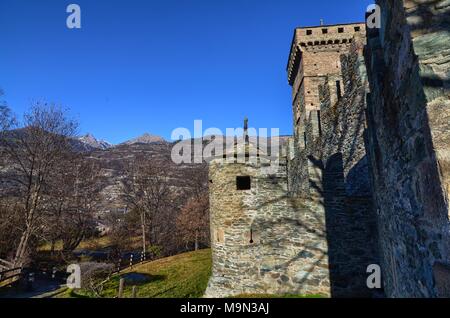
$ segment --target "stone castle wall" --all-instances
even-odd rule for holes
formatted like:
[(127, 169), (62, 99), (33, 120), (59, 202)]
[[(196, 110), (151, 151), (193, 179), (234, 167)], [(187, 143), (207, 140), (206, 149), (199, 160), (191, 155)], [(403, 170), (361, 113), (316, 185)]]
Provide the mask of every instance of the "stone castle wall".
[[(295, 30), (292, 48), (288, 65), (288, 80), (292, 87), (292, 91), (294, 123), (294, 135), (298, 136), (302, 136), (305, 132), (303, 123), (308, 119), (310, 110), (320, 110), (319, 91), (319, 87), (324, 81), (327, 76), (335, 75), (339, 75), (341, 71), (340, 56), (348, 52), (348, 50), (355, 34), (360, 34), (364, 29), (364, 24), (357, 24), (325, 26), (306, 28), (299, 28)], [(300, 147), (304, 147), (302, 138), (299, 138)]]
[[(288, 196), (287, 191), (286, 162), (281, 164), (278, 173), (274, 174), (261, 164), (241, 163), (225, 163), (215, 160), (210, 165), (210, 198), (213, 263), (212, 273), (205, 296), (216, 297), (254, 293), (279, 294), (316, 294), (329, 295), (330, 286), (328, 272), (327, 247), (323, 211), (311, 209), (304, 202)], [(236, 181), (237, 176), (251, 176), (251, 190), (237, 190)]]
[[(276, 175), (267, 172), (262, 164), (222, 164), (214, 160), (210, 166), (210, 187), (213, 270), (206, 296), (217, 297), (250, 293), (288, 294), (292, 293), (311, 294), (319, 293), (336, 297), (370, 297), (384, 295), (391, 297), (450, 297), (450, 226), (449, 222), (450, 166), (450, 6), (449, 0), (378, 0), (382, 15), (382, 29), (369, 29), (366, 34), (359, 24), (296, 29), (288, 65), (288, 78), (293, 90), (294, 135), (288, 146), (292, 150)], [(368, 290), (366, 268), (373, 263), (381, 265), (384, 290)], [(245, 191), (236, 191), (236, 178), (239, 174), (252, 177), (252, 189)]]
[[(343, 71), (338, 75), (326, 76), (318, 87), (320, 109), (309, 112), (309, 117), (298, 125), (304, 125), (305, 134), (295, 136), (294, 146), (302, 143), (303, 147), (295, 146), (295, 156), (290, 161), (289, 185), (290, 191), (296, 195), (308, 197), (323, 189), (320, 184), (314, 185), (312, 179), (319, 178), (318, 182), (320, 183), (320, 172), (314, 173), (315, 168), (323, 171), (324, 165), (333, 155), (341, 154), (344, 160), (343, 173), (346, 180), (346, 190), (348, 195), (365, 196), (370, 196), (371, 192), (368, 176), (366, 152), (364, 141), (364, 134), (366, 125), (365, 112), (365, 97), (367, 84), (364, 60), (362, 54), (362, 49), (365, 43), (363, 35), (356, 37), (354, 43), (349, 47), (349, 53), (340, 55), (340, 62)], [(341, 94), (338, 96), (338, 81)]]
[(331, 295), (337, 297), (372, 296), (372, 292), (366, 287), (366, 270), (369, 265), (378, 263), (378, 254), (375, 216), (372, 201), (367, 157), (365, 147), (365, 130), (366, 126), (365, 109), (365, 97), (367, 84), (363, 53), (365, 38), (363, 33), (354, 37), (347, 54), (340, 55), (341, 73), (327, 76), (319, 89), (320, 109), (309, 113), (309, 118), (305, 123), (305, 148), (299, 147), (295, 157), (289, 164), (289, 188), (292, 195), (307, 198), (316, 198), (317, 204), (322, 206), (326, 223), (330, 271)]
[(450, 121), (450, 3), (446, 1), (380, 0), (376, 2), (381, 6), (383, 24), (381, 30), (370, 30), (366, 52), (366, 59), (370, 82), (370, 94), (368, 98), (368, 146), (380, 237), (381, 261), (386, 295), (392, 297), (423, 297), (450, 296), (449, 239), (448, 205)]
[[(208, 298), (253, 293), (282, 294), (320, 294), (341, 297), (355, 297), (372, 296), (366, 285), (366, 270), (368, 265), (377, 263), (376, 235), (364, 141), (365, 121), (365, 94), (366, 86), (362, 48), (364, 44), (364, 33), (353, 38), (354, 42), (347, 47), (347, 53), (340, 56), (341, 73), (323, 77), (317, 88), (320, 111), (310, 110), (309, 119), (304, 121), (306, 141), (303, 148), (294, 143), (295, 155), (282, 165), (276, 176), (266, 172), (263, 164), (251, 164), (225, 163), (215, 160), (210, 164), (210, 192), (213, 271), (206, 294)], [(251, 190), (241, 191), (236, 189), (237, 176), (251, 176)], [(337, 96), (337, 80), (341, 83), (341, 96)]]

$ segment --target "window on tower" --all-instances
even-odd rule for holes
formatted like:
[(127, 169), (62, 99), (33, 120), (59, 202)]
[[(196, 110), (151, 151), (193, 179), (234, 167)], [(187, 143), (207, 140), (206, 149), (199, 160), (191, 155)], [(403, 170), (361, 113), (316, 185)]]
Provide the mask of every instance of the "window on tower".
[(236, 179), (237, 190), (241, 191), (250, 190), (251, 188), (251, 180), (250, 176), (237, 176)]

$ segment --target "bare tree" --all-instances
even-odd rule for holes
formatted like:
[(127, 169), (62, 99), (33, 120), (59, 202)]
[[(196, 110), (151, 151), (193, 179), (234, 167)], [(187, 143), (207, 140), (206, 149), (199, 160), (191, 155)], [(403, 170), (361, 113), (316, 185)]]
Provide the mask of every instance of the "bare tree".
[(14, 264), (18, 266), (24, 263), (31, 238), (42, 228), (42, 218), (45, 214), (43, 207), (43, 195), (53, 169), (63, 160), (67, 158), (67, 154), (71, 149), (69, 138), (75, 135), (77, 124), (72, 120), (68, 119), (64, 111), (58, 106), (38, 102), (31, 106), (31, 111), (25, 114), (22, 128), (9, 131), (1, 136), (1, 145), (5, 151), (7, 163), (15, 170), (11, 177), (17, 186), (22, 207), (21, 211), (23, 219), (23, 223), (20, 227), (21, 236), (14, 257)]
[(2, 198), (0, 205), (0, 258), (8, 259), (10, 255), (15, 252), (13, 249), (15, 242), (20, 238), (16, 229), (16, 224), (20, 223), (20, 217), (15, 212), (18, 208), (16, 203), (10, 201)]
[(208, 194), (204, 192), (204, 196), (192, 197), (181, 210), (177, 220), (177, 226), (183, 240), (188, 247), (192, 243), (195, 250), (198, 250), (200, 242), (204, 242), (204, 245), (208, 245), (209, 235), (209, 203)]
[(170, 206), (173, 195), (169, 182), (170, 177), (168, 165), (165, 161), (159, 162), (147, 159), (143, 157), (138, 157), (127, 169), (127, 175), (123, 182), (124, 196), (125, 201), (136, 211), (138, 211), (140, 217), (143, 251), (147, 251), (147, 243), (151, 245), (156, 242), (158, 233), (157, 227), (161, 225), (157, 221)]
[(135, 225), (139, 223), (135, 218), (135, 213), (127, 213), (116, 211), (108, 213), (105, 220), (110, 227), (109, 237), (111, 244), (111, 251), (110, 258), (115, 262), (121, 259), (124, 252), (129, 251), (133, 246), (133, 239), (135, 232)]
[(47, 236), (50, 240), (52, 244), (52, 251), (56, 240), (61, 239), (63, 244), (63, 252), (66, 254), (76, 249), (83, 239), (88, 235), (93, 234), (95, 229), (94, 214), (96, 208), (99, 201), (99, 193), (101, 188), (99, 180), (99, 173), (100, 169), (96, 163), (85, 158), (79, 154), (68, 154), (68, 157), (61, 161), (50, 174), (51, 184), (49, 184), (46, 193), (49, 202), (45, 206), (48, 216)]
[[(2, 100), (0, 100), (0, 133), (4, 133), (6, 131), (10, 129), (14, 122), (14, 119), (10, 109), (6, 104), (6, 102)], [(0, 88), (0, 99), (3, 95), (3, 92)]]
[(181, 239), (186, 247), (186, 249), (190, 249), (189, 246), (193, 246), (196, 251), (199, 247), (200, 243), (207, 246), (209, 243), (209, 206), (208, 183), (208, 170), (205, 164), (193, 165), (184, 171), (184, 176), (187, 187), (185, 193), (187, 197), (181, 209), (176, 221), (176, 226)]
[[(15, 227), (19, 220), (18, 216), (15, 212), (16, 207), (14, 202), (6, 198), (5, 191), (2, 191), (5, 185), (4, 174), (4, 170), (7, 165), (5, 158), (4, 149), (0, 144), (0, 258), (7, 258), (12, 251), (12, 247), (17, 238), (17, 231), (15, 231)], [(6, 102), (0, 99), (0, 140), (7, 133), (14, 123), (14, 119), (10, 109), (7, 105)], [(0, 98), (4, 95), (3, 90), (0, 89)]]
[(201, 164), (197, 165), (193, 165), (184, 171), (184, 176), (187, 188), (187, 193), (189, 197), (201, 198), (206, 194), (207, 196), (208, 188), (208, 169), (206, 164)]
[[(4, 135), (8, 133), (9, 129), (13, 126), (15, 122), (14, 118), (10, 109), (7, 105), (6, 102), (0, 99), (0, 139), (3, 138)], [(2, 148), (0, 143), (0, 168), (4, 167), (6, 164), (5, 158), (3, 146)], [(0, 98), (3, 96), (3, 92), (0, 88)]]

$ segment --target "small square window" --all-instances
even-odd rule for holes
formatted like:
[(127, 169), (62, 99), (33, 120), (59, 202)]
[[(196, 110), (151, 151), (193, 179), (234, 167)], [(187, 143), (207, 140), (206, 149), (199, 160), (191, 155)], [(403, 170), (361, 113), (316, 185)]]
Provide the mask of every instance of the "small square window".
[(241, 191), (250, 190), (251, 188), (251, 178), (248, 176), (237, 176), (236, 179), (237, 190)]
[(312, 30), (307, 30), (306, 33), (306, 35), (312, 35)]
[(328, 29), (322, 29), (322, 33), (325, 34), (329, 33), (328, 32)]
[(360, 32), (361, 28), (358, 26), (354, 28), (355, 32)]
[(344, 33), (344, 28), (340, 27), (342, 28), (338, 28), (338, 33)]

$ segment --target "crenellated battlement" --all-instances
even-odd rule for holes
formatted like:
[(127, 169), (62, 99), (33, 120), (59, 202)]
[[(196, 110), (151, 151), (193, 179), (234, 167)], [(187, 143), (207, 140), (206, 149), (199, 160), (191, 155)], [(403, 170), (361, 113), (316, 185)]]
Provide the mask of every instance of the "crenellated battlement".
[(352, 43), (355, 34), (365, 34), (365, 23), (352, 23), (350, 24), (327, 25), (297, 28), (294, 33), (287, 69), (288, 73), (288, 81), (292, 86), (298, 74), (298, 69), (300, 65), (303, 52), (314, 52), (340, 50), (347, 47)]
[(331, 102), (335, 103), (339, 97), (335, 98), (336, 95), (343, 96), (345, 89), (344, 78), (348, 72), (342, 72), (342, 57), (345, 56), (356, 47), (361, 50), (364, 45), (364, 41), (366, 34), (365, 29), (365, 25), (361, 23), (354, 23), (350, 24), (346, 24), (298, 28), (295, 30), (290, 57), (288, 64), (288, 80), (292, 87), (292, 92), (293, 100), (292, 105), (294, 121), (294, 135), (300, 148), (305, 148), (305, 137), (306, 121), (309, 119), (311, 111), (320, 111), (320, 97), (319, 88), (326, 82), (334, 81), (330, 88), (333, 93)]

